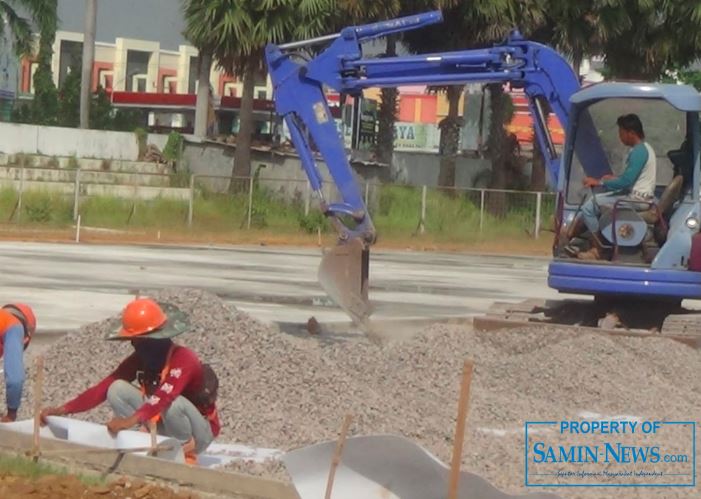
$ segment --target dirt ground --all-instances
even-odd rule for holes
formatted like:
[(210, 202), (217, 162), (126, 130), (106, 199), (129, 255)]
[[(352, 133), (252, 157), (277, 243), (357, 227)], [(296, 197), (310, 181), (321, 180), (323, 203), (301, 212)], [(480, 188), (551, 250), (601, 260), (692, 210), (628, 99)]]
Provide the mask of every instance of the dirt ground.
[[(80, 234), (80, 243), (105, 244), (191, 244), (285, 246), (313, 247), (334, 245), (336, 239), (334, 234), (326, 234), (319, 239), (316, 235), (296, 234), (281, 234), (274, 231), (255, 230), (226, 233), (212, 233), (199, 231), (185, 232), (172, 232), (149, 229), (125, 231), (83, 228)], [(493, 254), (515, 254), (531, 256), (547, 256), (551, 255), (552, 233), (544, 231), (537, 240), (525, 236), (521, 238), (507, 238), (498, 240), (446, 241), (436, 240), (429, 235), (385, 238), (381, 236), (373, 247), (376, 250), (393, 250), (436, 251)], [(75, 242), (75, 229), (52, 229), (21, 227), (9, 224), (0, 224), (0, 240), (13, 241), (54, 242), (62, 243)]]
[(128, 499), (202, 499), (198, 495), (188, 492), (176, 492), (171, 489), (162, 487), (136, 480), (121, 478), (109, 484), (103, 485), (86, 485), (75, 476), (47, 475), (35, 479), (9, 474), (1, 474), (0, 479), (0, 497), (4, 499), (76, 499), (81, 498), (90, 499), (113, 498)]

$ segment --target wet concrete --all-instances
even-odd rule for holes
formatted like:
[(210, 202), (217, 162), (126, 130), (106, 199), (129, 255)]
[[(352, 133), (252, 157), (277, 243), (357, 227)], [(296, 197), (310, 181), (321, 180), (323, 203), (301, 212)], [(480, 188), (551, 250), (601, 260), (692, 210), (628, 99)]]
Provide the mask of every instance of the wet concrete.
[[(0, 301), (22, 300), (34, 305), (38, 314), (39, 328), (70, 329), (117, 313), (136, 293), (173, 286), (204, 288), (219, 295), (242, 310), (266, 321), (305, 323), (312, 314), (321, 322), (348, 321), (347, 317), (330, 302), (316, 281), (316, 270), (320, 260), (320, 250), (253, 247), (188, 247), (51, 244), (3, 242), (0, 246), (0, 265), (4, 273)], [(409, 252), (376, 252), (371, 253), (370, 296), (376, 311), (373, 317), (378, 319), (441, 318), (471, 315), (485, 312), (494, 301), (518, 301), (528, 298), (556, 298), (558, 294), (546, 286), (548, 259)]]

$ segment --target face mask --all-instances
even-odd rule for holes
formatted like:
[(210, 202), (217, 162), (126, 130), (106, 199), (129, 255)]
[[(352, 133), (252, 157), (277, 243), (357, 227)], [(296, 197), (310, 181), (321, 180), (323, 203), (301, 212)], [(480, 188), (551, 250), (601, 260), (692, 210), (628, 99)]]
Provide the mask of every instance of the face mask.
[(146, 338), (132, 341), (132, 345), (143, 367), (148, 371), (161, 371), (165, 364), (167, 355), (172, 343), (171, 339), (153, 339)]

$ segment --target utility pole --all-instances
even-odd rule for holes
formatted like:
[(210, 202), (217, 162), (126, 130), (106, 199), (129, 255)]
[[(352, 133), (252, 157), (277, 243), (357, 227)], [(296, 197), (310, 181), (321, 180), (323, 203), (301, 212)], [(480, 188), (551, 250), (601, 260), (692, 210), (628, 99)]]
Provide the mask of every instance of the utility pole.
[(83, 41), (82, 64), (80, 106), (80, 129), (86, 129), (90, 127), (89, 118), (90, 104), (92, 92), (92, 78), (94, 58), (96, 28), (97, 0), (85, 0), (84, 41)]

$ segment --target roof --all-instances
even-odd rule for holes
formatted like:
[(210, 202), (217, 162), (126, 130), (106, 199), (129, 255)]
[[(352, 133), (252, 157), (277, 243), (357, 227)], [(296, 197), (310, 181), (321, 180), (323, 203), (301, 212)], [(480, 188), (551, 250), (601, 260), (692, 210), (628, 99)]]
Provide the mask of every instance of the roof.
[(584, 88), (573, 95), (570, 99), (571, 103), (577, 104), (609, 98), (662, 98), (681, 111), (701, 111), (701, 94), (689, 85), (641, 83), (602, 82)]

